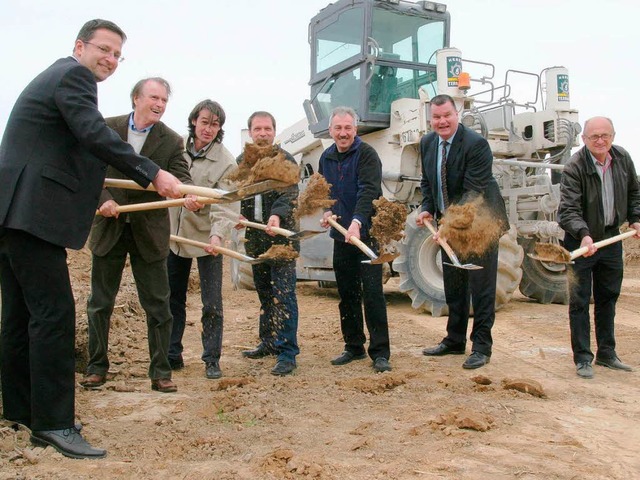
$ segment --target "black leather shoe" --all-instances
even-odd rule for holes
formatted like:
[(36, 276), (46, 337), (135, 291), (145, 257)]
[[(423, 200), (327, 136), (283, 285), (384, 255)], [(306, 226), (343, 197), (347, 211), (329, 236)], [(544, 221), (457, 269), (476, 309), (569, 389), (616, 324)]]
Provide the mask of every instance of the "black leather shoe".
[(282, 360), (277, 362), (273, 369), (271, 371), (271, 375), (281, 376), (285, 376), (291, 374), (296, 368), (296, 364), (289, 361)]
[(632, 367), (621, 362), (619, 358), (616, 356), (610, 359), (600, 359), (596, 358), (595, 363), (596, 365), (603, 366), (608, 368), (632, 372), (633, 371)]
[(392, 370), (392, 368), (387, 358), (381, 357), (379, 357), (375, 359), (373, 366), (374, 370), (379, 373)]
[(590, 362), (580, 362), (576, 364), (576, 372), (578, 376), (589, 379), (594, 377), (594, 372)]
[(177, 358), (169, 358), (169, 363), (171, 370), (180, 370), (184, 368), (185, 366), (182, 356)]
[(366, 358), (366, 353), (359, 354), (355, 354), (349, 351), (345, 350), (337, 357), (331, 360), (331, 364), (336, 365), (344, 365), (349, 363), (355, 360), (358, 360)]
[(211, 379), (218, 379), (222, 377), (222, 372), (219, 366), (219, 362), (212, 362), (206, 364), (205, 372), (206, 378)]
[(443, 343), (440, 343), (434, 347), (430, 347), (423, 349), (422, 354), (428, 356), (433, 356), (456, 355), (461, 355), (465, 353), (465, 346), (461, 347), (449, 346)]
[[(14, 431), (18, 431), (22, 429), (26, 428), (30, 430), (30, 428), (29, 424), (22, 422), (13, 422), (10, 426)], [(77, 431), (77, 432), (81, 432), (83, 425), (80, 423), (76, 423), (75, 422), (74, 427)]]
[(33, 445), (44, 447), (51, 446), (56, 450), (65, 456), (76, 459), (85, 459), (83, 458), (94, 459), (106, 457), (106, 450), (93, 448), (74, 427), (68, 429), (40, 431), (33, 431), (30, 438)]
[(262, 343), (255, 348), (255, 349), (243, 351), (242, 354), (244, 357), (254, 359), (260, 359), (265, 357), (274, 355), (273, 351), (263, 344)]
[(482, 367), (490, 362), (490, 357), (479, 352), (474, 351), (465, 361), (462, 366), (466, 369), (474, 369)]

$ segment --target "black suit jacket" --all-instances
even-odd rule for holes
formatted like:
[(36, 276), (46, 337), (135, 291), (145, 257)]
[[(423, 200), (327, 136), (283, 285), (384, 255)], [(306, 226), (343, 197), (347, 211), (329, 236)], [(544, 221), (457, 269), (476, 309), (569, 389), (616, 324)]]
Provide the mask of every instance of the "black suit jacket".
[[(503, 225), (503, 231), (509, 230), (509, 224), (503, 197), (500, 192), (499, 187), (492, 173), (493, 156), (488, 142), (481, 136), (460, 123), (447, 156), (447, 190), (450, 203), (464, 203), (479, 194), (483, 195), (488, 206), (493, 210), (496, 217)], [(423, 197), (422, 204), (422, 211), (426, 211), (438, 218), (441, 214), (437, 203), (438, 195), (438, 176), (437, 165), (439, 137), (434, 131), (422, 137), (420, 144), (420, 150), (422, 162), (422, 172), (421, 189)]]
[(84, 245), (95, 213), (108, 164), (121, 171), (141, 185), (146, 186), (154, 179), (160, 168), (152, 162), (138, 154), (111, 129), (106, 124), (97, 107), (97, 84), (91, 71), (70, 57), (58, 60), (34, 79), (19, 96), (9, 118), (0, 149), (0, 226), (24, 231), (56, 245), (78, 249)]
[[(94, 222), (88, 244), (93, 253), (99, 256), (104, 256), (115, 246), (125, 227), (127, 219), (130, 223), (134, 239), (141, 255), (148, 262), (153, 262), (167, 257), (169, 252), (170, 222), (167, 208), (122, 214), (117, 218), (96, 216)], [(186, 184), (192, 184), (189, 167), (183, 155), (183, 138), (160, 121), (151, 129), (141, 150), (141, 154), (150, 159), (161, 168), (173, 174)], [(164, 200), (157, 192), (111, 188), (105, 188), (102, 192), (99, 204), (111, 199), (121, 205)], [(123, 140), (127, 140), (129, 125), (129, 114), (108, 118), (107, 123)], [(125, 178), (115, 169), (110, 166), (107, 172), (107, 178)]]

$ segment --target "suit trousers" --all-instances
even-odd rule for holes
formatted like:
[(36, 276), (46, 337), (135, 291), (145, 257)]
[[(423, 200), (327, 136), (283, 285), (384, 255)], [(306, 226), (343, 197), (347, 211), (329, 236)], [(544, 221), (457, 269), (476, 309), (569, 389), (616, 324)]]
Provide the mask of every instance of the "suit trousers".
[[(587, 257), (578, 257), (570, 268), (574, 278), (570, 283), (569, 296), (570, 296), (569, 317), (573, 355), (575, 363), (592, 361), (594, 357), (590, 347), (590, 332), (591, 328), (589, 311), (591, 294), (593, 288), (594, 308), (594, 319), (597, 350), (596, 355), (598, 359), (609, 360), (616, 357), (616, 346), (614, 328), (615, 307), (620, 293), (623, 277), (623, 266), (622, 243), (619, 242), (599, 249), (594, 255)], [(569, 235), (565, 235), (565, 248), (572, 250), (579, 248), (580, 243)]]
[[(221, 255), (215, 256), (208, 255), (196, 258), (200, 282), (201, 300), (203, 305), (201, 318), (202, 328), (201, 338), (203, 347), (202, 360), (206, 363), (218, 362), (221, 354), (223, 331), (223, 311), (222, 288), (223, 259)], [(186, 324), (186, 304), (189, 278), (193, 259), (189, 257), (182, 257), (170, 252), (167, 262), (171, 294), (170, 299), (170, 306), (173, 319), (173, 323), (169, 353), (169, 358), (173, 360), (179, 360), (183, 351), (182, 340)]]
[(367, 351), (370, 357), (374, 360), (379, 357), (390, 358), (390, 347), (386, 303), (383, 293), (382, 274), (382, 265), (364, 264), (360, 261), (370, 259), (355, 246), (342, 241), (334, 240), (333, 265), (340, 299), (339, 306), (341, 329), (345, 346), (345, 350), (357, 355), (365, 354), (364, 345), (366, 340), (364, 329), (365, 321), (370, 337), (369, 347)]
[(0, 283), (2, 295), (2, 307), (0, 341), (0, 355), (3, 409), (5, 419), (23, 424), (34, 430), (53, 430), (69, 428), (74, 425), (75, 379), (75, 305), (70, 282), (65, 248), (50, 243), (21, 231), (0, 227)]
[(153, 262), (146, 262), (139, 253), (129, 225), (127, 225), (115, 246), (104, 256), (92, 255), (91, 292), (88, 300), (87, 311), (89, 327), (89, 363), (87, 369), (88, 374), (106, 375), (109, 368), (108, 351), (108, 339), (110, 327), (110, 321), (128, 253), (140, 303), (146, 314), (150, 360), (149, 375), (151, 379), (171, 379), (171, 370), (168, 358), (168, 354), (172, 325), (172, 318), (169, 305), (169, 287), (166, 258)]
[[(442, 341), (445, 345), (464, 348), (466, 344), (466, 336), (469, 319), (471, 302), (473, 304), (474, 316), (470, 338), (472, 342), (472, 350), (491, 357), (492, 350), (492, 336), (491, 332), (495, 319), (495, 304), (498, 261), (498, 246), (497, 244), (480, 257), (469, 257), (468, 261), (484, 268), (477, 270), (466, 270), (443, 264), (443, 276), (446, 301), (449, 309), (449, 314), (447, 324), (447, 335)], [(449, 263), (453, 263), (442, 249), (442, 258)]]
[(294, 363), (299, 351), (297, 340), (298, 318), (298, 307), (296, 293), (296, 281), (295, 260), (271, 264), (267, 263), (252, 265), (255, 286), (260, 300), (259, 333), (261, 344), (278, 355), (278, 361), (286, 361)]

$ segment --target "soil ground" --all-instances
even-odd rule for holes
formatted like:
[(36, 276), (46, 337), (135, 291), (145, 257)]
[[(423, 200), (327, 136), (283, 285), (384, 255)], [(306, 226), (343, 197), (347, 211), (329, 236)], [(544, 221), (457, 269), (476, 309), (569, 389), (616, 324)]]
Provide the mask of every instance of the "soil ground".
[[(496, 314), (492, 363), (476, 371), (462, 370), (463, 355), (428, 359), (420, 353), (423, 347), (439, 342), (445, 331), (446, 317), (436, 318), (412, 310), (410, 299), (399, 291), (393, 278), (385, 286), (390, 324), (393, 372), (374, 374), (369, 358), (336, 368), (328, 362), (342, 350), (335, 290), (319, 288), (315, 283), (299, 283), (298, 294), (300, 310), (298, 370), (291, 376), (282, 378), (269, 375), (276, 359), (251, 360), (241, 357), (241, 350), (256, 346), (258, 302), (254, 291), (233, 291), (228, 281), (224, 286), (225, 326), (221, 380), (206, 380), (201, 359), (198, 285), (193, 285), (189, 300), (188, 324), (184, 338), (186, 368), (173, 374), (180, 391), (174, 394), (152, 393), (146, 373), (148, 365), (145, 322), (130, 275), (125, 275), (113, 320), (111, 343), (112, 378), (101, 390), (89, 391), (77, 386), (76, 410), (87, 440), (109, 451), (107, 458), (96, 461), (69, 460), (52, 450), (31, 447), (26, 430), (16, 432), (0, 423), (0, 479), (304, 479), (627, 479), (640, 477), (640, 349), (640, 268), (637, 241), (626, 271), (616, 318), (617, 351), (623, 360), (637, 368), (633, 373), (614, 371), (596, 366), (594, 380), (577, 378), (571, 356), (566, 305), (541, 305), (519, 295)], [(86, 349), (86, 316), (84, 312), (90, 268), (86, 251), (70, 252), (70, 262), (78, 304), (78, 342), (81, 350)], [(507, 378), (539, 383), (547, 397), (543, 398), (502, 387)]]

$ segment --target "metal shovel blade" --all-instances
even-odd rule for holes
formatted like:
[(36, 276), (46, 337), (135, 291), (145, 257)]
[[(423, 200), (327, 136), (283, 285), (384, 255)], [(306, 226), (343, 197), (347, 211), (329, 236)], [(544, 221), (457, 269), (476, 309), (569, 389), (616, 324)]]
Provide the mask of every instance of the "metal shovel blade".
[(541, 257), (537, 255), (534, 253), (527, 253), (527, 257), (528, 256), (533, 259), (538, 261), (547, 263), (566, 264), (574, 264), (575, 262), (571, 260), (569, 261), (565, 261), (561, 260), (558, 258), (549, 258)]
[(460, 263), (456, 264), (447, 262), (443, 262), (444, 265), (446, 265), (457, 268), (468, 270), (479, 270), (484, 268), (481, 266), (469, 263), (467, 264), (462, 264)]
[(443, 264), (451, 266), (457, 268), (468, 270), (478, 270), (483, 268), (483, 267), (471, 263), (463, 264), (460, 262), (456, 254), (451, 250), (446, 254), (448, 254), (453, 263), (443, 262)]
[(250, 198), (265, 192), (286, 187), (289, 185), (279, 180), (268, 179), (250, 185), (244, 186), (232, 191), (228, 191), (221, 195), (220, 199), (231, 202)]
[(400, 253), (389, 253), (387, 252), (373, 259), (368, 260), (364, 260), (360, 263), (371, 264), (381, 264), (391, 262), (396, 258), (400, 256)]
[(286, 238), (290, 240), (298, 241), (313, 237), (320, 234), (325, 233), (328, 231), (326, 230), (319, 231), (313, 230), (301, 230), (303, 231), (296, 232)]

